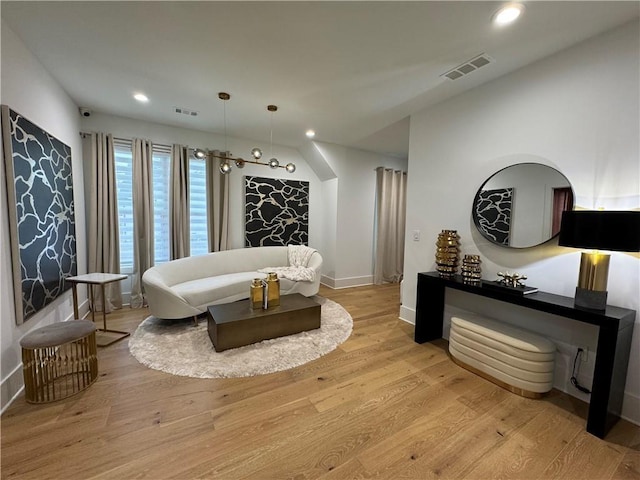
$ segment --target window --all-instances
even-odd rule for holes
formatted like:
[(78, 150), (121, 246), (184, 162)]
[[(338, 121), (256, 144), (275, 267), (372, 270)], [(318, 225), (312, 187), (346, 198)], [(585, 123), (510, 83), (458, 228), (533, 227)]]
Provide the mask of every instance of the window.
[(208, 253), (208, 238), (207, 219), (206, 196), (206, 174), (205, 161), (191, 158), (189, 161), (189, 179), (190, 187), (189, 191), (190, 199), (190, 255), (199, 255)]
[(152, 185), (154, 232), (154, 264), (156, 265), (170, 261), (170, 188), (171, 154), (166, 148), (162, 149), (155, 146), (153, 148), (153, 167)]
[[(115, 144), (116, 181), (117, 189), (120, 247), (120, 268), (122, 273), (132, 273), (134, 266), (133, 256), (134, 250), (133, 196), (133, 164), (131, 142), (122, 141)], [(154, 234), (154, 257), (156, 265), (170, 260), (170, 187), (171, 155), (170, 148), (165, 146), (154, 146), (152, 161), (152, 194)], [(191, 255), (200, 255), (208, 252), (208, 240), (206, 194), (206, 169), (204, 160), (190, 159), (189, 164), (190, 200), (190, 243)]]
[(133, 219), (132, 184), (132, 151), (130, 145), (122, 144), (115, 144), (116, 186), (117, 194), (119, 225), (120, 251), (120, 269), (121, 273), (133, 273), (134, 230)]

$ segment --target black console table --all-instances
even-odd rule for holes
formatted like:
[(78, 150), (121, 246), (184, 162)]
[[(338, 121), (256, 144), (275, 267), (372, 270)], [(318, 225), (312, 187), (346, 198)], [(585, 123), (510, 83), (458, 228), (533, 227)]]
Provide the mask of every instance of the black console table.
[(449, 279), (441, 278), (437, 272), (418, 273), (415, 330), (415, 342), (422, 343), (442, 338), (445, 297), (445, 287), (552, 314), (598, 326), (598, 337), (591, 397), (587, 422), (587, 431), (602, 439), (619, 418), (621, 413), (636, 311), (607, 305), (606, 311), (597, 311), (574, 306), (574, 298), (542, 292), (523, 295), (476, 285), (464, 284), (460, 276)]

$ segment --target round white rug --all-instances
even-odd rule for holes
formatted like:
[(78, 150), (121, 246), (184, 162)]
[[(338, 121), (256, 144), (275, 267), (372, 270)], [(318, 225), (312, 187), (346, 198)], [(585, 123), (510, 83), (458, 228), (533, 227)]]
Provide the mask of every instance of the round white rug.
[(129, 348), (132, 355), (141, 363), (153, 369), (176, 375), (200, 378), (219, 378), (242, 377), (271, 373), (289, 369), (311, 361), (334, 350), (350, 336), (353, 325), (352, 318), (342, 306), (330, 300), (320, 297), (313, 297), (321, 306), (321, 328), (288, 336), (263, 341), (259, 343), (220, 352), (215, 351), (208, 335), (206, 321), (200, 321), (197, 327), (190, 321), (163, 320), (150, 316), (141, 323), (129, 340)]

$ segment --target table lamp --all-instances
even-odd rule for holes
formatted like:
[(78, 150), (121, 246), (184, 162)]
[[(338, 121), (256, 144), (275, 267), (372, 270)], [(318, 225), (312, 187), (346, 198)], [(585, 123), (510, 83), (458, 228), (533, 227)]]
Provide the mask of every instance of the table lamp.
[(577, 248), (592, 249), (596, 251), (582, 253), (578, 282), (575, 295), (575, 305), (596, 310), (606, 310), (607, 286), (610, 254), (597, 251), (601, 250), (627, 252), (640, 252), (640, 211), (601, 211), (573, 210), (575, 211), (563, 211), (558, 245)]

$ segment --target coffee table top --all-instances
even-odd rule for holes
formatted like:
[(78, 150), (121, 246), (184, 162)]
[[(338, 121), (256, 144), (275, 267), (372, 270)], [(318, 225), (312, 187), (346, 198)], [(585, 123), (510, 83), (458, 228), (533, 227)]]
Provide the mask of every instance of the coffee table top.
[(231, 303), (209, 306), (207, 310), (217, 325), (227, 323), (262, 317), (268, 317), (272, 315), (279, 315), (285, 312), (294, 311), (320, 305), (314, 300), (297, 293), (288, 295), (281, 296), (280, 305), (266, 310), (260, 309), (253, 309), (248, 299)]

